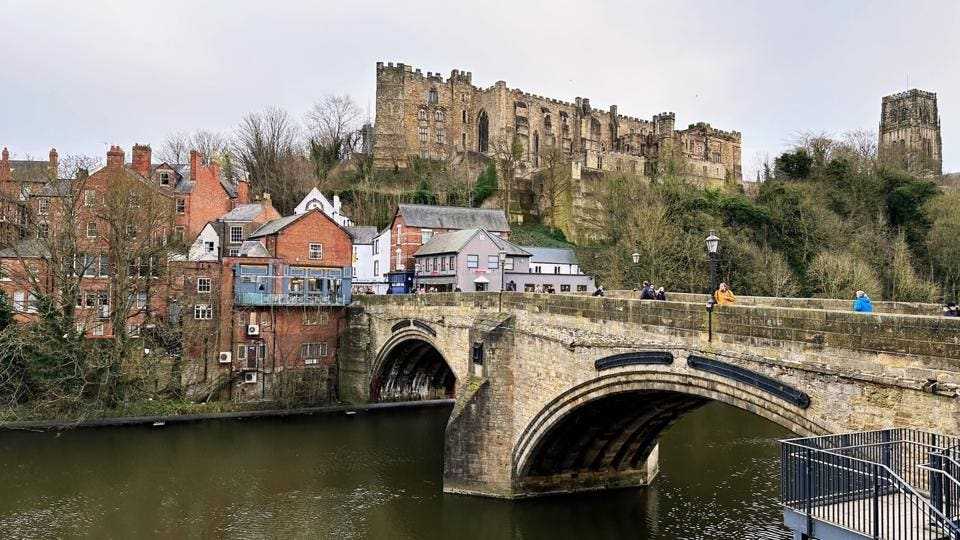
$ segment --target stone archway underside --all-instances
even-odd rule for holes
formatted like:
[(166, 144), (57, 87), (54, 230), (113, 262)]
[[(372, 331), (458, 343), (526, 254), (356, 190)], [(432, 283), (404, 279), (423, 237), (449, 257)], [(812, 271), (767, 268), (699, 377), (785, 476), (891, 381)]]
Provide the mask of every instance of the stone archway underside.
[(453, 398), (456, 380), (453, 372), (439, 351), (430, 343), (422, 339), (412, 338), (397, 343), (387, 350), (371, 382), (370, 395), (373, 402), (392, 401), (412, 401), (430, 399)]

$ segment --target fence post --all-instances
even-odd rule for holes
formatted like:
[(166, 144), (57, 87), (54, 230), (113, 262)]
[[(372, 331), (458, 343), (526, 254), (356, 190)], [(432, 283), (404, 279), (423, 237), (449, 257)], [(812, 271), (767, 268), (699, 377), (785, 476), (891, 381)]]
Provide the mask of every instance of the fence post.
[(879, 504), (879, 494), (880, 490), (878, 474), (879, 467), (877, 463), (872, 464), (873, 476), (873, 498), (872, 502), (873, 516), (873, 539), (880, 539), (880, 527)]
[(944, 503), (943, 480), (942, 475), (936, 471), (943, 471), (943, 465), (941, 457), (934, 452), (930, 452), (930, 458), (931, 462), (930, 465), (933, 470), (929, 471), (930, 497), (932, 506), (939, 512), (944, 512)]
[(812, 473), (811, 468), (811, 450), (808, 446), (805, 450), (804, 458), (802, 464), (803, 476), (801, 494), (804, 504), (804, 509), (806, 516), (806, 526), (808, 535), (812, 533), (812, 506), (811, 485), (812, 481), (811, 477)]

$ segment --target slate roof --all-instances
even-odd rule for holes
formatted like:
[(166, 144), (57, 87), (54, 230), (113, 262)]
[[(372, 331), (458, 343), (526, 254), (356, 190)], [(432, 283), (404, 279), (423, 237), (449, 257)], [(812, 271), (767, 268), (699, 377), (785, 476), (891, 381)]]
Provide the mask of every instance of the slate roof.
[(566, 248), (551, 248), (527, 246), (522, 246), (522, 249), (530, 253), (531, 255), (530, 263), (566, 264), (573, 265), (579, 264), (574, 250)]
[(37, 239), (22, 240), (19, 244), (4, 249), (0, 249), (0, 258), (41, 258), (49, 255), (49, 251), (45, 245)]
[(49, 167), (50, 161), (28, 160), (10, 160), (11, 175), (13, 179), (19, 182), (31, 182), (44, 183), (48, 181), (50, 176)]
[(236, 222), (251, 221), (264, 211), (263, 204), (255, 203), (239, 205), (219, 218), (221, 221), (230, 222)]
[(378, 231), (376, 227), (372, 226), (349, 226), (344, 227), (353, 239), (353, 243), (358, 244), (372, 244), (376, 236), (378, 236)]
[(251, 239), (268, 236), (276, 233), (300, 218), (310, 214), (308, 213), (304, 214), (297, 214), (275, 219), (264, 224), (254, 232), (247, 237)]
[(270, 257), (270, 254), (264, 245), (260, 241), (248, 240), (242, 243), (238, 253), (242, 256), (251, 257)]
[(421, 256), (459, 252), (478, 234), (484, 235), (497, 246), (498, 250), (502, 250), (511, 256), (531, 256), (529, 253), (515, 244), (491, 234), (487, 230), (472, 228), (436, 235), (428, 242), (419, 248), (414, 256)]
[(488, 209), (412, 204), (399, 204), (398, 212), (408, 226), (424, 228), (451, 229), (483, 229), (496, 232), (508, 232), (510, 228), (505, 213), (502, 209)]

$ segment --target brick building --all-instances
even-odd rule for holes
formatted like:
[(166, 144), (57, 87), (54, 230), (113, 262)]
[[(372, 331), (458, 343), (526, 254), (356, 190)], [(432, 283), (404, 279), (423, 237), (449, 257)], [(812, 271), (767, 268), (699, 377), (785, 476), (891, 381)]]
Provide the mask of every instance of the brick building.
[(394, 271), (414, 269), (414, 255), (421, 246), (429, 242), (434, 235), (467, 229), (481, 229), (505, 239), (509, 237), (510, 228), (504, 211), (500, 209), (487, 209), (409, 204), (399, 204), (390, 226), (390, 269)]

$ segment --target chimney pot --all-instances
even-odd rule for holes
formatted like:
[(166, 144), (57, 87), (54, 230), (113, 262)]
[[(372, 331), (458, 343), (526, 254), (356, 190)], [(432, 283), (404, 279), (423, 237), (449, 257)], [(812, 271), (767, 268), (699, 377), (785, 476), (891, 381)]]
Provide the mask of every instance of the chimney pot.
[(122, 167), (124, 163), (124, 152), (120, 147), (116, 145), (112, 145), (110, 149), (107, 153), (107, 167)]

